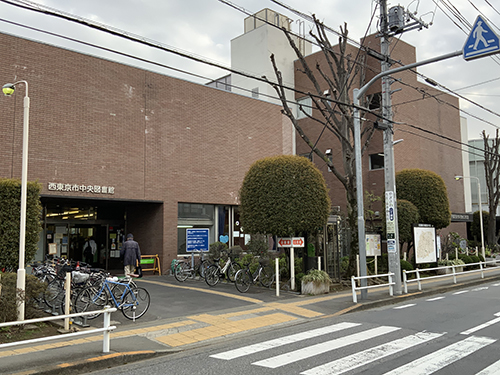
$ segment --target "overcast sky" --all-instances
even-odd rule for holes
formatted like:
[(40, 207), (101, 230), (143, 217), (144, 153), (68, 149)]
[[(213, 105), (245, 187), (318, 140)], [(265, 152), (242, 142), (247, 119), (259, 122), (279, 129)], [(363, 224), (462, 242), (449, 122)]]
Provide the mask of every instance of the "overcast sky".
[[(38, 0), (37, 3), (131, 33), (230, 67), (230, 41), (243, 33), (243, 20), (247, 15), (218, 0), (48, 0)], [(0, 1), (0, 31), (107, 58), (196, 82), (203, 83), (227, 74), (225, 71), (154, 49), (77, 24), (13, 6)], [(419, 68), (419, 71), (443, 85), (495, 112), (500, 113), (500, 57), (494, 58), (489, 57), (467, 62), (458, 57)], [(445, 13), (436, 6), (437, 0), (404, 0), (400, 2), (388, 3), (389, 7), (400, 4), (433, 25), (427, 29), (406, 32), (401, 39), (417, 47), (417, 60), (426, 59), (462, 49), (469, 32), (465, 33), (448, 17), (463, 27), (449, 12)], [(279, 0), (284, 4), (309, 15), (314, 14), (328, 26), (335, 29), (347, 22), (351, 38), (359, 41), (369, 26), (375, 3), (369, 0)], [(472, 25), (479, 13), (475, 6), (491, 21), (490, 25), (496, 33), (500, 35), (500, 5), (497, 0), (451, 0), (456, 10)], [(98, 45), (193, 73), (208, 78), (206, 80), (131, 59), (15, 25), (10, 22), (37, 28)], [(265, 8), (270, 8), (298, 21), (298, 16), (270, 0), (234, 0), (230, 2), (253, 13)], [(496, 128), (466, 114), (462, 114), (468, 119), (469, 139), (479, 138), (483, 129), (492, 134)], [(500, 125), (500, 118), (461, 99), (461, 108), (482, 119)], [(377, 32), (378, 8), (370, 29), (370, 33)], [(494, 81), (469, 88), (464, 88), (490, 80)], [(306, 32), (311, 27), (306, 20)], [(293, 30), (298, 31), (298, 25), (294, 23)], [(441, 8), (446, 9), (443, 3), (439, 2)], [(332, 42), (337, 39), (332, 35)]]

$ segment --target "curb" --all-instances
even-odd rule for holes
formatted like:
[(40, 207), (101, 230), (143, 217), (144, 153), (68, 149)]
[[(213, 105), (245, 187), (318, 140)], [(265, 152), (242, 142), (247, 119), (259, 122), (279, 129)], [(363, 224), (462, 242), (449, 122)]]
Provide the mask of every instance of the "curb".
[(53, 374), (58, 375), (63, 375), (87, 373), (92, 371), (101, 370), (134, 362), (141, 361), (177, 352), (177, 350), (167, 350), (161, 351), (145, 350), (143, 351), (136, 351), (111, 353), (89, 358), (83, 360), (72, 362), (62, 363), (45, 367), (32, 371), (23, 371), (16, 374), (19, 375), (23, 374), (27, 375), (49, 375)]

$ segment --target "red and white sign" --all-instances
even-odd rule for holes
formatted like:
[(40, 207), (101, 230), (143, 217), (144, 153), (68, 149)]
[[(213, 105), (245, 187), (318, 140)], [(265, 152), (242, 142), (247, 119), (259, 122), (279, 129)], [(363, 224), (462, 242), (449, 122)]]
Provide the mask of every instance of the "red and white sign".
[(291, 247), (295, 248), (304, 247), (304, 237), (295, 237), (291, 238), (290, 237), (286, 238), (278, 238), (277, 241), (279, 247), (286, 247), (291, 248)]

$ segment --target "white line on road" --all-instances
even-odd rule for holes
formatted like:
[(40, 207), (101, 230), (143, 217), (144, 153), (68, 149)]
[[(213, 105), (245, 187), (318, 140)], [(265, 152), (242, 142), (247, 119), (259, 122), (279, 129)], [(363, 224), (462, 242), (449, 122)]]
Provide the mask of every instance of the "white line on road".
[(434, 298), (425, 300), (428, 301), (435, 301), (440, 300), (446, 298), (444, 297), (436, 297)]
[(308, 339), (327, 334), (362, 325), (359, 323), (353, 323), (343, 322), (341, 323), (312, 330), (267, 341), (224, 352), (210, 356), (210, 357), (225, 360), (229, 360), (262, 351)]
[(471, 290), (474, 292), (475, 291), (486, 290), (490, 288), (486, 287), (479, 287)]
[(420, 358), (383, 375), (428, 375), (433, 373), (456, 361), (461, 359), (490, 344), (491, 344), (497, 340), (481, 337), (470, 336), (470, 337), (441, 349), (426, 356)]
[(354, 344), (401, 329), (397, 327), (383, 326), (354, 334), (314, 345), (307, 346), (301, 349), (256, 362), (252, 363), (254, 365), (270, 368), (275, 368), (306, 359), (323, 353)]
[(394, 307), (394, 309), (402, 309), (414, 306), (416, 306), (416, 304), (409, 304), (405, 305)]
[(462, 294), (469, 292), (468, 290), (464, 291), (461, 291), (453, 293), (453, 295), (457, 295)]
[(487, 327), (494, 324), (498, 322), (500, 322), (500, 317), (499, 317), (485, 323), (478, 326), (472, 328), (468, 330), (461, 332), (461, 334), (466, 335), (470, 334)]
[(475, 375), (498, 375), (500, 372), (500, 361), (498, 361), (496, 362), (484, 369)]
[(372, 362), (410, 348), (424, 343), (444, 335), (444, 333), (439, 333), (421, 332), (416, 334), (412, 335), (384, 344), (356, 353), (308, 370), (300, 374), (306, 375), (323, 375), (342, 374), (346, 372), (368, 364)]

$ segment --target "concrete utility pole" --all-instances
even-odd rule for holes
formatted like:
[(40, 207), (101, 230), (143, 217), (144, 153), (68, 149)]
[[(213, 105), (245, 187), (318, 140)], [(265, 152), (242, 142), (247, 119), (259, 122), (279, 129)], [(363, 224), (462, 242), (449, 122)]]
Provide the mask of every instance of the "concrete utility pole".
[[(389, 272), (394, 273), (394, 280), (395, 284), (394, 288), (395, 294), (402, 294), (402, 289), (400, 263), (399, 238), (396, 193), (393, 142), (392, 110), (390, 80), (389, 76), (382, 76), (382, 115), (384, 119), (384, 162), (385, 184), (386, 218), (387, 249), (388, 255), (388, 264)], [(381, 55), (385, 58), (381, 63), (381, 71), (384, 72), (390, 69), (389, 57), (390, 59), (388, 28), (388, 17), (386, 0), (381, 0), (380, 4), (381, 46)]]
[[(393, 144), (392, 104), (391, 101), (391, 78), (385, 74), (382, 78), (382, 115), (384, 119), (381, 127), (384, 131), (385, 198), (386, 202), (386, 222), (387, 244), (388, 260), (389, 272), (395, 273), (394, 280), (395, 284), (394, 288), (395, 294), (402, 294), (402, 289), (400, 263), (399, 234), (398, 227), (397, 201), (395, 175)], [(428, 27), (422, 21), (418, 20), (413, 16), (405, 12), (403, 7), (399, 6), (392, 7), (388, 12), (387, 5), (387, 0), (380, 0), (380, 22), (381, 54), (383, 58), (381, 65), (381, 73), (387, 72), (391, 66), (390, 60), (389, 39), (390, 35), (396, 33), (402, 33), (409, 30), (417, 28)], [(412, 18), (413, 22), (407, 25), (405, 23), (406, 18)]]

